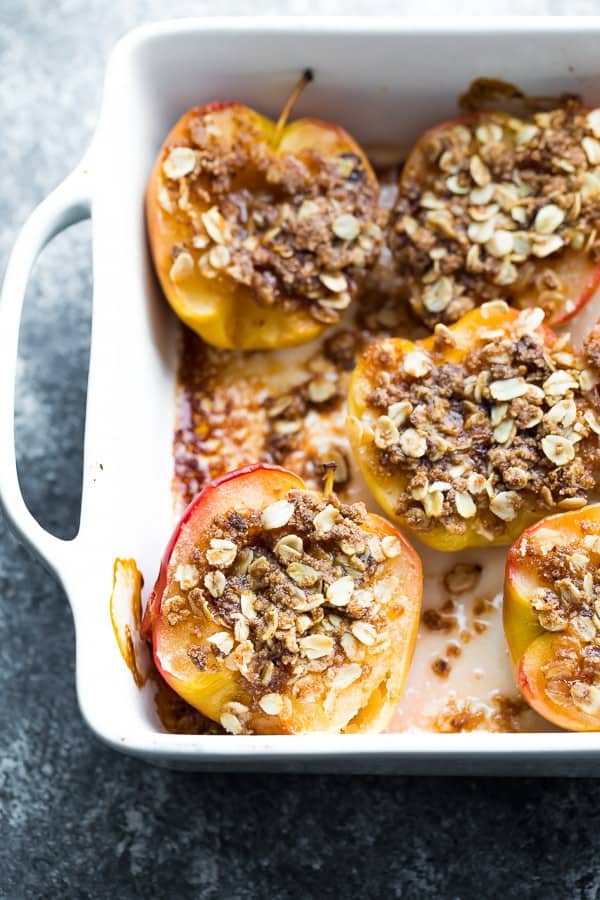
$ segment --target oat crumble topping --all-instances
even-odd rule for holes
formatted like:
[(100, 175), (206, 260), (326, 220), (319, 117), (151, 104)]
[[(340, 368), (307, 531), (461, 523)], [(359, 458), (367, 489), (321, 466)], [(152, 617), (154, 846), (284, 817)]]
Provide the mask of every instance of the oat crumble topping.
[(441, 733), (456, 733), (483, 730), (495, 732), (519, 732), (523, 730), (521, 719), (523, 715), (529, 708), (523, 697), (498, 694), (491, 698), (491, 705), (484, 704), (469, 698), (460, 699), (455, 697), (451, 697), (437, 715), (434, 724), (434, 730)]
[(585, 252), (596, 263), (600, 258), (600, 108), (590, 111), (571, 98), (561, 109), (536, 113), (530, 121), (488, 111), (444, 129), (434, 129), (422, 147), (422, 171), (409, 171), (402, 181), (390, 238), (398, 269), (411, 285), (411, 303), (418, 314), (430, 328), (439, 322), (452, 323), (474, 307), (499, 296), (515, 298), (533, 288), (539, 305), (550, 310), (573, 301), (552, 265), (568, 249)]
[(543, 317), (542, 310), (527, 310), (496, 330), (481, 328), (460, 362), (447, 362), (443, 352), (454, 339), (450, 331), (439, 325), (432, 353), (418, 347), (404, 354), (390, 341), (383, 341), (366, 351), (370, 391), (366, 397), (367, 411), (359, 425), (370, 444), (382, 476), (401, 476), (396, 512), (414, 531), (425, 531), (438, 524), (457, 536), (472, 527), (488, 541), (501, 534), (522, 511), (575, 509), (585, 505), (587, 494), (595, 485), (594, 473), (600, 464), (600, 422), (597, 416), (595, 375), (584, 363), (594, 356), (597, 339), (592, 332), (583, 357), (574, 352), (565, 334), (550, 348), (538, 330)]
[(387, 627), (392, 607), (398, 617), (403, 611), (397, 597), (398, 579), (381, 571), (382, 563), (400, 554), (402, 545), (392, 534), (380, 538), (363, 527), (367, 513), (363, 504), (343, 505), (334, 494), (322, 499), (303, 491), (290, 491), (286, 496), (262, 509), (240, 513), (234, 510), (214, 520), (209, 527), (207, 549), (193, 548), (188, 563), (179, 563), (174, 576), (181, 590), (163, 600), (163, 611), (170, 625), (194, 616), (215, 629), (205, 641), (200, 641), (207, 626), (198, 627), (199, 647), (188, 650), (191, 661), (202, 671), (217, 671), (224, 666), (240, 674), (251, 704), (230, 703), (223, 712), (220, 724), (231, 733), (248, 733), (251, 707), (257, 705), (267, 716), (285, 713), (291, 698), (327, 703), (327, 691), (347, 688), (369, 671), (375, 657), (390, 649)]
[(545, 689), (549, 696), (561, 704), (568, 697), (579, 710), (592, 715), (600, 715), (600, 535), (594, 522), (584, 523), (584, 530), (588, 531), (581, 540), (555, 546), (549, 551), (536, 553), (534, 547), (528, 550), (529, 555), (534, 554), (536, 573), (542, 585), (532, 595), (531, 604), (543, 629), (564, 637), (553, 659), (542, 668), (546, 680)]
[(268, 146), (260, 129), (238, 111), (228, 111), (234, 122), (226, 136), (221, 130), (218, 113), (208, 110), (190, 119), (186, 144), (165, 148), (162, 169), (165, 179), (159, 195), (160, 207), (187, 227), (190, 239), (173, 248), (172, 280), (182, 281), (198, 269), (205, 278), (226, 278), (251, 290), (257, 302), (267, 308), (280, 303), (285, 311), (305, 307), (313, 318), (324, 324), (336, 323), (354, 295), (365, 270), (376, 262), (382, 242), (381, 215), (377, 207), (378, 188), (358, 155), (345, 152), (332, 159), (311, 148), (295, 154), (278, 154)]

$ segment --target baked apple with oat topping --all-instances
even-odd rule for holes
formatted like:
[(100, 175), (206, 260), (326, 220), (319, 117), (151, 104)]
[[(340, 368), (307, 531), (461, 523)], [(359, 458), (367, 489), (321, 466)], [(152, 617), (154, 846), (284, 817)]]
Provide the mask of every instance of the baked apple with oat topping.
[(541, 715), (556, 725), (570, 730), (581, 731), (600, 730), (600, 505), (593, 505), (576, 511), (550, 516), (525, 531), (510, 550), (507, 562), (503, 613), (506, 638), (517, 673), (517, 683), (528, 703)]
[(379, 222), (377, 179), (361, 148), (341, 127), (312, 118), (286, 123), (293, 95), (277, 124), (240, 103), (215, 103), (191, 109), (179, 120), (162, 146), (148, 185), (146, 209), (152, 257), (166, 297), (179, 317), (208, 343), (224, 348), (265, 349), (292, 346), (308, 342), (337, 320), (350, 303), (367, 268), (375, 263), (383, 240)]
[(155, 664), (166, 681), (184, 700), (231, 733), (278, 733), (379, 731), (386, 726), (399, 699), (413, 652), (419, 618), (422, 587), (421, 560), (399, 532), (381, 517), (367, 513), (363, 504), (344, 505), (334, 496), (306, 490), (303, 481), (286, 469), (264, 464), (235, 471), (210, 483), (189, 506), (170, 541), (144, 617), (144, 634), (152, 641)]
[(517, 306), (541, 306), (553, 325), (569, 319), (591, 299), (600, 281), (600, 109), (590, 111), (574, 100), (553, 111), (537, 113), (527, 121), (501, 112), (483, 112), (468, 118), (447, 122), (428, 131), (415, 146), (403, 170), (389, 239), (399, 272), (406, 280), (415, 312), (429, 326), (452, 323), (474, 307), (501, 296)]
[(584, 507), (600, 463), (596, 390), (597, 338), (594, 330), (580, 355), (570, 346), (568, 334), (558, 337), (543, 325), (544, 312), (538, 308), (518, 312), (499, 300), (471, 311), (450, 328), (438, 323), (432, 337), (415, 343), (402, 339), (387, 339), (372, 344), (362, 356), (353, 375), (349, 393), (349, 437), (370, 490), (387, 514), (434, 548), (451, 551), (471, 546), (509, 544), (530, 524), (552, 511)]

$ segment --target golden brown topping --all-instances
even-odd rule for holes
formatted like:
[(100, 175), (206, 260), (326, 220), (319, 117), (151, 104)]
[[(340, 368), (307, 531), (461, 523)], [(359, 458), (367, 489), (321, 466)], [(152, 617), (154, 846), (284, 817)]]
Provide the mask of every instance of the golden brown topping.
[(598, 111), (589, 112), (576, 101), (567, 102), (562, 109), (536, 115), (533, 123), (499, 113), (485, 112), (466, 122), (433, 130), (418, 147), (419, 160), (409, 164), (402, 180), (393, 223), (391, 243), (400, 274), (407, 278), (412, 289), (411, 303), (422, 320), (432, 327), (438, 322), (453, 322), (473, 307), (499, 296), (523, 296), (533, 289), (547, 309), (561, 306), (572, 312), (579, 297), (569, 296), (569, 289), (551, 269), (545, 269), (536, 262), (570, 250), (586, 252), (595, 263), (600, 256), (600, 144), (596, 137)]
[(358, 154), (347, 153), (331, 158), (315, 149), (293, 154), (273, 153), (258, 126), (245, 114), (232, 109), (228, 121), (236, 140), (228, 139), (217, 123), (218, 113), (204, 109), (189, 120), (183, 145), (166, 147), (161, 168), (165, 179), (159, 194), (160, 207), (169, 215), (176, 216), (190, 233), (185, 245), (175, 248), (170, 277), (178, 282), (190, 277), (196, 266), (206, 278), (225, 278), (251, 289), (258, 303), (268, 307), (280, 303), (286, 311), (305, 306), (319, 323), (335, 323), (349, 303), (366, 268), (375, 264), (383, 240), (377, 207), (377, 185)]
[(552, 348), (544, 342), (543, 333), (530, 328), (540, 321), (536, 311), (525, 311), (492, 332), (481, 327), (471, 347), (455, 362), (435, 352), (415, 351), (404, 353), (395, 342), (384, 341), (369, 351), (369, 378), (365, 412), (358, 426), (365, 442), (371, 428), (378, 462), (386, 476), (402, 476), (396, 512), (418, 531), (426, 531), (435, 520), (453, 534), (463, 534), (472, 519), (481, 534), (501, 533), (504, 522), (512, 522), (524, 506), (567, 509), (582, 505), (595, 483), (594, 472), (600, 464), (593, 374), (562, 338)]
[[(192, 549), (189, 563), (179, 563), (175, 574), (181, 593), (163, 600), (167, 622), (172, 625), (197, 614), (214, 625), (207, 639), (211, 654), (228, 668), (240, 673), (263, 713), (275, 717), (282, 712), (286, 692), (306, 690), (305, 677), (327, 671), (327, 678), (339, 689), (359, 679), (366, 654), (385, 650), (386, 617), (392, 593), (398, 587), (392, 575), (376, 581), (379, 567), (402, 551), (400, 540), (389, 534), (381, 540), (363, 527), (367, 514), (363, 504), (343, 505), (334, 494), (324, 498), (310, 492), (295, 490), (264, 508), (242, 513), (232, 510), (211, 522), (206, 550)], [(219, 718), (224, 729), (235, 734), (248, 732), (248, 707), (229, 703)], [(202, 670), (210, 670), (211, 661), (204, 652), (193, 660)]]

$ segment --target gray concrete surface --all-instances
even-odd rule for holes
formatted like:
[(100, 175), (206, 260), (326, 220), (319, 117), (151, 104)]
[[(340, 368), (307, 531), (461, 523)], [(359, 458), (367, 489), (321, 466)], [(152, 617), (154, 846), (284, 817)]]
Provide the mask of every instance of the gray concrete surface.
[[(62, 591), (11, 537), (0, 520), (0, 898), (168, 898), (174, 900), (193, 898), (424, 898), (600, 898), (600, 785), (595, 781), (219, 775), (186, 775), (157, 770), (112, 753), (97, 743), (79, 718), (74, 689), (74, 643), (71, 617)], [(206, 3), (147, 0), (2, 0), (0, 7), (0, 153), (3, 175), (0, 197), (0, 271), (19, 225), (29, 211), (79, 159), (96, 120), (104, 62), (113, 40), (134, 24), (170, 15), (226, 13), (448, 13), (447, 3), (415, 0), (404, 4), (305, 0)], [(21, 341), (17, 425), (20, 469), (27, 502), (42, 523), (64, 537), (77, 528), (91, 283), (89, 227), (84, 224), (59, 237), (42, 256), (30, 290)], [(528, 2), (487, 3), (486, 13), (593, 13), (598, 3)], [(482, 4), (461, 0), (450, 11), (478, 14)]]

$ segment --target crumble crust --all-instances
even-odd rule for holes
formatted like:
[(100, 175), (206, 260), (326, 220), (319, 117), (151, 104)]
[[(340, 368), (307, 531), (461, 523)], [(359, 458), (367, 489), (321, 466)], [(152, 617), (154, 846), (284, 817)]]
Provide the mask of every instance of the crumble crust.
[(536, 113), (529, 121), (491, 112), (432, 131), (422, 144), (422, 170), (409, 173), (402, 182), (390, 232), (390, 243), (399, 271), (409, 283), (413, 308), (431, 329), (437, 322), (452, 323), (476, 306), (499, 297), (516, 297), (534, 287), (539, 305), (548, 310), (574, 302), (552, 266), (568, 249), (585, 252), (595, 263), (600, 257), (600, 109), (590, 111), (572, 98), (560, 109)]

